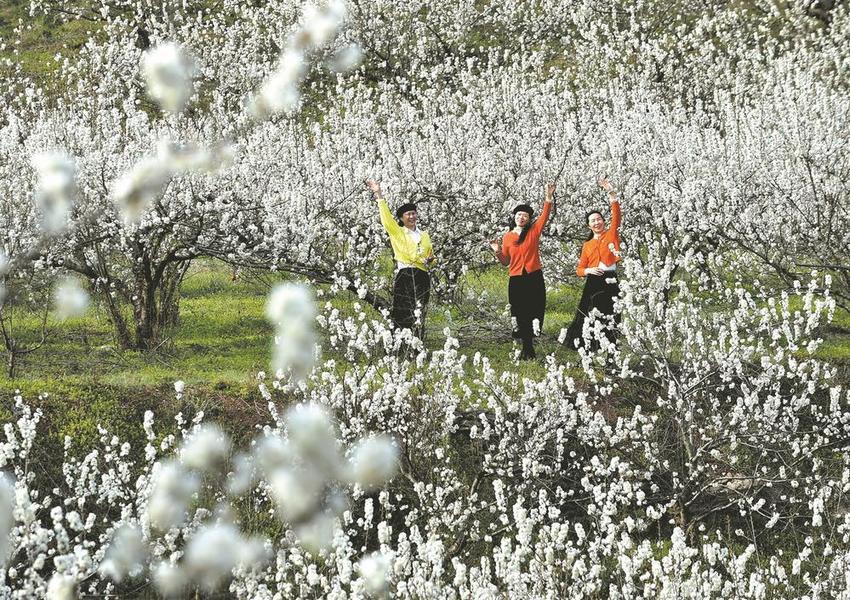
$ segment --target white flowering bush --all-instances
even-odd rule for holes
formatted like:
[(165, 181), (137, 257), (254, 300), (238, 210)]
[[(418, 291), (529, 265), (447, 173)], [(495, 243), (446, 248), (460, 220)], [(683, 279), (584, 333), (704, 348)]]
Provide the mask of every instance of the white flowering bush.
[[(157, 433), (150, 413), (144, 421), (147, 446), (142, 453), (103, 431), (100, 448), (77, 460), (67, 453), (61, 482), (47, 494), (39, 493), (33, 457), (41, 415), (17, 398), (16, 422), (7, 424), (1, 454), (15, 490), (6, 586), (20, 597), (61, 584), (84, 593), (121, 592), (147, 585), (164, 595), (224, 589), (236, 596), (392, 594), (401, 597), (465, 596), (506, 592), (530, 598), (569, 592), (581, 596), (795, 596), (813, 588), (829, 594), (843, 589), (846, 515), (844, 507), (847, 390), (831, 382), (835, 370), (810, 357), (818, 341), (810, 335), (833, 305), (815, 294), (819, 282), (799, 291), (800, 308), (791, 310), (791, 297), (760, 298), (740, 288), (732, 318), (700, 318), (714, 298), (697, 298), (680, 287), (662, 309), (653, 308), (655, 292), (640, 286), (641, 268), (632, 262), (624, 300), (639, 319), (624, 320), (614, 375), (601, 379), (591, 357), (586, 357), (587, 377), (576, 379), (551, 356), (546, 375), (539, 381), (493, 370), (486, 356), (464, 357), (451, 335), (442, 348), (410, 360), (397, 358), (400, 336), (363, 312), (345, 318), (328, 306), (317, 321), (329, 335), (327, 351), (343, 358), (318, 364), (303, 382), (286, 376), (260, 388), (269, 401), (269, 422), (245, 451), (232, 448), (225, 433), (198, 414), (188, 423), (179, 417), (174, 433)], [(647, 323), (661, 310), (684, 330)], [(283, 415), (280, 405), (297, 402)]]
[[(827, 326), (850, 299), (848, 173), (850, 14), (843, 3), (713, 3), (501, 2), (224, 2), (200, 15), (193, 3), (101, 2), (97, 7), (45, 0), (32, 3), (33, 11), (76, 11), (102, 22), (100, 33), (57, 69), (65, 91), (52, 99), (15, 74), (0, 98), (0, 323), (9, 299), (32, 297), (50, 283), (60, 317), (78, 316), (96, 294), (110, 315), (122, 346), (152, 349), (178, 320), (179, 285), (193, 260), (202, 256), (302, 276), (333, 296), (357, 294), (348, 312), (329, 301), (316, 308), (310, 287), (289, 282), (272, 290), (267, 303), (271, 376), (257, 376), (266, 410), (252, 440), (234, 437), (232, 422), (209, 423), (201, 411), (179, 415), (170, 427), (148, 412), (125, 438), (101, 428), (94, 448), (65, 438), (62, 463), (38, 402), (17, 394), (4, 419), (0, 455), (0, 595), (12, 597), (151, 596), (481, 598), (700, 598), (843, 597), (850, 594), (849, 397), (846, 369), (818, 358)], [(504, 230), (511, 206), (522, 200), (537, 205), (542, 181), (556, 181), (559, 198), (541, 247), (550, 290), (571, 284), (587, 209), (597, 208), (596, 175), (615, 180), (624, 208), (618, 336), (610, 319), (588, 318), (583, 335), (598, 341), (599, 351), (553, 352), (535, 376), (518, 366), (497, 369), (487, 354), (463, 346), (452, 327), (430, 346), (385, 322), (390, 285), (385, 236), (362, 180), (380, 178), (392, 203), (415, 201), (436, 247), (435, 298), (488, 329), (501, 327), (493, 299), (473, 292), (475, 277), (491, 267), (483, 242)], [(172, 385), (178, 401), (192, 389), (190, 373)]]

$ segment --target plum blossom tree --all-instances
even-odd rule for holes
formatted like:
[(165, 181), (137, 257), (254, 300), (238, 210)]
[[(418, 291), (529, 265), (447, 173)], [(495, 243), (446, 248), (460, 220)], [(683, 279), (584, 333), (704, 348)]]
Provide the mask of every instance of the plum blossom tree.
[[(165, 43), (143, 54), (131, 42), (130, 22), (117, 16), (103, 24), (105, 42), (92, 38), (78, 59), (64, 62), (59, 73), (68, 91), (46, 107), (38, 96), (23, 110), (12, 112), (4, 128), (6, 157), (32, 155), (42, 150), (59, 148), (77, 163), (75, 204), (43, 203), (41, 211), (26, 200), (32, 188), (30, 169), (20, 169), (8, 179), (14, 194), (18, 222), (28, 213), (29, 239), (18, 262), (61, 269), (82, 275), (102, 298), (115, 327), (117, 342), (123, 347), (153, 349), (162, 342), (164, 332), (178, 320), (179, 285), (191, 261), (200, 256), (237, 257), (261, 253), (265, 236), (261, 198), (254, 187), (272, 163), (266, 153), (242, 156), (228, 175), (216, 178), (209, 175), (230, 163), (232, 156), (268, 118), (298, 108), (299, 88), (310, 59), (332, 38), (344, 17), (344, 6), (333, 1), (321, 9), (313, 8), (297, 25), (292, 10), (275, 17), (275, 31), (263, 26), (261, 38), (240, 35), (239, 28), (222, 27), (234, 15), (248, 23), (264, 22), (265, 9), (252, 10), (235, 5), (206, 21), (186, 19), (187, 5), (173, 13), (147, 16), (146, 26), (152, 40), (178, 39), (186, 50)], [(239, 68), (223, 68), (214, 51), (196, 63), (190, 56), (192, 49), (207, 47), (206, 38), (221, 30), (223, 46), (231, 45), (228, 56), (245, 58), (258, 49), (252, 45), (276, 38), (289, 44), (277, 65), (269, 48), (262, 50), (268, 56)], [(193, 79), (220, 73), (230, 78), (208, 93), (195, 87)], [(139, 83), (139, 63), (150, 96), (170, 114), (157, 116)], [(34, 227), (39, 213), (51, 219), (47, 228)], [(124, 301), (132, 305), (133, 317), (129, 321), (122, 310)], [(190, 98), (207, 106), (184, 111)], [(246, 106), (245, 95), (257, 90)], [(59, 235), (57, 224), (68, 226)], [(236, 39), (245, 47), (235, 49)]]
[[(367, 176), (383, 178), (391, 198), (420, 201), (439, 248), (438, 291), (455, 300), (465, 271), (485, 265), (481, 242), (496, 233), (511, 202), (534, 199), (541, 181), (558, 178), (562, 194), (558, 215), (545, 242), (558, 281), (568, 276), (571, 257), (560, 243), (580, 240), (578, 215), (593, 202), (587, 181), (602, 170), (658, 194), (654, 181), (668, 181), (674, 197), (685, 194), (693, 222), (689, 232), (695, 244), (728, 243), (792, 285), (812, 264), (832, 271), (838, 301), (846, 303), (842, 228), (841, 173), (829, 165), (842, 165), (844, 113), (814, 108), (840, 102), (841, 82), (827, 72), (845, 53), (846, 14), (832, 10), (828, 28), (796, 4), (784, 16), (760, 1), (744, 7), (715, 3), (711, 16), (692, 7), (670, 20), (659, 20), (657, 5), (646, 1), (625, 7), (576, 1), (569, 12), (544, 4), (508, 3), (499, 8), (466, 2), (436, 5), (361, 3), (349, 11), (351, 22), (329, 53), (355, 41), (362, 46), (364, 66), (350, 76), (304, 71), (302, 51), (285, 51), (277, 67), (275, 61), (287, 38), (326, 43), (328, 20), (311, 8), (302, 19), (292, 3), (272, 3), (259, 7), (225, 1), (220, 10), (198, 22), (187, 7), (164, 5), (157, 12), (132, 3), (103, 4), (105, 42), (91, 42), (79, 60), (62, 68), (70, 95), (54, 109), (37, 108), (26, 154), (48, 144), (69, 146), (81, 158), (78, 219), (97, 213), (103, 223), (88, 221), (56, 248), (52, 262), (84, 275), (105, 300), (122, 346), (154, 347), (178, 314), (179, 283), (192, 260), (200, 256), (302, 274), (355, 291), (377, 307), (386, 306), (386, 278), (373, 267), (384, 246), (374, 212), (359, 184)], [(191, 108), (167, 119), (156, 116), (137, 82), (141, 51), (131, 41), (140, 22), (152, 41), (176, 40), (195, 58)], [(121, 223), (108, 201), (112, 183), (157, 198), (151, 210), (131, 226)], [(818, 125), (818, 148), (782, 134), (758, 140), (804, 108)], [(314, 106), (298, 119), (259, 119), (270, 108), (297, 107), (300, 98), (290, 81), (301, 82)], [(221, 162), (217, 144), (230, 139), (234, 166), (211, 177), (196, 172)], [(791, 196), (795, 214), (770, 215), (768, 190)], [(786, 160), (799, 162), (793, 181), (768, 170)], [(675, 135), (680, 125), (692, 132), (686, 149)], [(177, 78), (192, 74), (177, 60), (170, 73)], [(133, 319), (128, 322), (121, 309), (124, 300), (133, 305)], [(643, 203), (658, 211), (661, 198), (650, 194)], [(382, 35), (385, 22), (393, 22), (397, 36)], [(629, 223), (640, 228), (642, 207)], [(209, 148), (214, 156), (198, 157), (195, 150)], [(173, 142), (156, 152), (160, 139)], [(177, 162), (179, 174), (163, 167)]]
[[(0, 451), (0, 510), (9, 548), (0, 583), (8, 595), (126, 594), (148, 588), (166, 596), (223, 590), (237, 597), (671, 597), (807, 597), (847, 595), (850, 550), (848, 388), (836, 369), (817, 358), (823, 326), (847, 297), (847, 93), (840, 69), (848, 62), (850, 19), (846, 6), (821, 11), (809, 3), (715, 3), (670, 18), (654, 3), (574, 2), (572, 13), (547, 2), (353, 3), (353, 24), (338, 44), (361, 40), (366, 63), (352, 75), (309, 76), (293, 50), (294, 5), (276, 2), (260, 7), (224, 2), (221, 22), (147, 16), (151, 40), (177, 39), (196, 60), (200, 79), (192, 94), (172, 97), (175, 115), (155, 115), (133, 77), (141, 58), (121, 17), (106, 23), (110, 43), (89, 45), (79, 62), (64, 68), (69, 81), (91, 82), (97, 90), (47, 107), (37, 94), (30, 103), (35, 119), (7, 118), (0, 141), (5, 153), (10, 227), (2, 241), (11, 263), (95, 274), (94, 286), (149, 306), (139, 289), (161, 294), (194, 257), (204, 255), (296, 272), (352, 290), (378, 307), (387, 276), (376, 268), (385, 243), (361, 180), (379, 177), (392, 200), (418, 200), (441, 257), (438, 275), (445, 290), (462, 290), (463, 274), (488, 264), (480, 249), (518, 199), (534, 201), (545, 179), (559, 182), (558, 212), (542, 244), (550, 283), (568, 281), (596, 174), (606, 173), (617, 183), (625, 205), (620, 337), (612, 344), (603, 319), (588, 319), (585, 332), (602, 346), (569, 362), (549, 355), (540, 377), (496, 368), (482, 354), (466, 355), (449, 329), (442, 346), (430, 351), (358, 304), (345, 316), (330, 303), (315, 312), (303, 288), (278, 288), (266, 312), (277, 329), (273, 376), (258, 383), (270, 413), (256, 442), (236, 453), (224, 430), (196, 415), (159, 435), (146, 414), (143, 451), (103, 431), (99, 448), (77, 456), (69, 439), (60, 480), (45, 491), (34, 470), (41, 414), (18, 399)], [(26, 156), (54, 145), (75, 157), (76, 200), (60, 235), (45, 237)], [(199, 172), (223, 139), (234, 145), (233, 166), (212, 177)], [(313, 98), (322, 111), (295, 122), (280, 115)], [(110, 183), (123, 178), (125, 204), (141, 209), (122, 212), (112, 204)], [(317, 311), (323, 348), (335, 358), (318, 361), (310, 323)], [(386, 36), (386, 24), (398, 24), (398, 36)], [(402, 343), (417, 350), (399, 358)], [(156, 148), (161, 137), (181, 142)]]

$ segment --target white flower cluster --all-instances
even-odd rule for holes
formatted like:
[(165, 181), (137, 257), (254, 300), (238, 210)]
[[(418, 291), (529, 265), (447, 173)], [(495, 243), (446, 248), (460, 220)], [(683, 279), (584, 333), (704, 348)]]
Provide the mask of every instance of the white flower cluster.
[[(300, 84), (306, 73), (308, 65), (306, 55), (319, 49), (334, 38), (347, 17), (347, 8), (344, 0), (329, 0), (321, 5), (308, 3), (303, 10), (303, 23), (289, 38), (286, 45), (272, 74), (268, 76), (251, 102), (250, 108), (255, 117), (260, 120), (281, 112), (292, 113), (300, 104)], [(336, 56), (333, 64), (336, 69), (347, 70), (355, 66), (359, 59), (357, 46), (349, 47)]]
[(309, 372), (315, 361), (317, 351), (314, 327), (315, 307), (311, 291), (304, 285), (286, 283), (277, 285), (269, 295), (266, 306), (266, 316), (271, 323), (276, 326), (273, 349), (272, 368), (275, 373), (291, 373), (294, 379), (301, 379)]
[(232, 149), (227, 143), (213, 150), (192, 144), (181, 146), (164, 140), (159, 145), (156, 155), (143, 159), (115, 181), (112, 193), (113, 200), (120, 212), (126, 224), (138, 223), (146, 211), (161, 197), (172, 178), (181, 174), (195, 172), (214, 172), (229, 165), (232, 159)]
[(74, 201), (75, 185), (74, 181), (75, 173), (75, 167), (73, 161), (65, 155), (58, 153), (41, 152), (32, 157), (32, 164), (38, 178), (38, 188), (36, 194), (36, 199), (42, 214), (43, 225), (46, 232), (54, 234), (59, 232), (66, 227)]
[[(450, 335), (443, 348), (404, 361), (395, 355), (393, 335), (382, 322), (359, 311), (346, 317), (331, 307), (317, 317), (335, 354), (347, 357), (344, 370), (335, 359), (318, 364), (303, 391), (313, 402), (295, 405), (244, 452), (234, 455), (225, 432), (196, 418), (172, 456), (158, 459), (151, 415), (144, 422), (149, 444), (140, 479), (130, 475), (131, 453), (104, 431), (103, 448), (76, 462), (66, 457), (66, 490), (42, 506), (26, 475), (40, 417), (18, 400), (16, 425), (8, 424), (0, 455), (23, 486), (17, 496), (8, 589), (50, 590), (56, 594), (103, 592), (110, 581), (147, 581), (165, 596), (223, 588), (242, 598), (313, 593), (408, 597), (476, 597), (502, 588), (519, 597), (545, 597), (567, 588), (589, 595), (631, 597), (684, 589), (719, 598), (746, 584), (749, 598), (769, 592), (792, 598), (808, 588), (840, 590), (831, 575), (850, 551), (850, 524), (833, 492), (849, 474), (837, 449), (846, 448), (848, 391), (832, 384), (833, 370), (799, 353), (831, 309), (831, 301), (817, 297), (818, 281), (800, 289), (792, 310), (791, 297), (752, 296), (741, 286), (715, 292), (737, 304), (730, 319), (707, 311), (719, 298), (682, 288), (665, 303), (666, 325), (659, 322), (656, 274), (667, 252), (626, 263), (631, 285), (624, 284), (624, 323), (613, 378), (581, 386), (554, 357), (540, 380), (495, 370), (481, 354), (468, 361)], [(780, 521), (802, 548), (784, 562), (778, 554), (759, 565), (751, 560), (756, 547), (767, 553), (770, 542), (747, 533)], [(34, 514), (51, 510), (56, 531), (78, 532), (103, 550), (96, 560), (55, 538), (39, 537)], [(70, 509), (56, 512), (57, 505), (77, 507), (96, 481), (97, 496), (82, 501), (88, 511), (123, 515), (101, 536)], [(25, 565), (52, 547), (63, 568), (47, 583)], [(246, 499), (252, 514), (268, 514), (285, 533), (271, 536), (238, 510)], [(637, 404), (619, 389), (643, 385), (658, 391), (658, 398)], [(338, 437), (328, 412), (318, 401), (340, 416)], [(403, 462), (404, 476), (380, 490)], [(159, 447), (165, 454), (177, 440), (166, 435)], [(393, 439), (368, 434), (380, 429), (396, 432)], [(283, 300), (274, 314), (287, 314)]]
[[(848, 64), (850, 17), (846, 6), (792, 7), (778, 20), (773, 2), (685, 5), (675, 13), (653, 0), (603, 10), (592, 0), (499, 3), (362, 1), (347, 17), (367, 61), (362, 73), (310, 81), (322, 110), (298, 123), (266, 118), (298, 105), (310, 55), (340, 32), (341, 4), (309, 8), (274, 67), (271, 62), (298, 17), (289, 2), (251, 3), (223, 0), (220, 14), (199, 19), (175, 2), (161, 21), (140, 2), (128, 2), (157, 40), (173, 35), (198, 52), (211, 88), (203, 108), (167, 121), (152, 119), (132, 96), (133, 28), (115, 18), (64, 73), (77, 83), (59, 103), (40, 103), (36, 93), (0, 96), (0, 245), (16, 258), (35, 246), (43, 227), (27, 157), (62, 140), (79, 163), (77, 210), (90, 216), (91, 235), (59, 235), (31, 266), (49, 273), (50, 258), (74, 257), (105, 294), (138, 303), (137, 274), (209, 255), (313, 275), (379, 306), (387, 278), (375, 266), (386, 246), (373, 204), (363, 202), (362, 178), (375, 173), (402, 197), (423, 198), (423, 222), (439, 245), (448, 293), (463, 291), (485, 327), (501, 328), (491, 299), (458, 286), (484, 264), (479, 244), (503, 229), (510, 207), (546, 179), (558, 177), (558, 211), (542, 243), (548, 283), (555, 286), (572, 278), (584, 211), (600, 202), (590, 175), (604, 169), (617, 183), (625, 213), (619, 339), (607, 340), (604, 321), (588, 319), (585, 335), (600, 341), (601, 351), (580, 353), (578, 365), (547, 357), (541, 376), (493, 368), (486, 356), (465, 357), (449, 331), (443, 347), (402, 360), (395, 356), (399, 338), (370, 310), (316, 312), (304, 289), (276, 290), (268, 314), (279, 331), (273, 366), (299, 382), (262, 389), (273, 418), (251, 450), (233, 457), (225, 431), (201, 424), (157, 441), (147, 416), (144, 459), (107, 434), (81, 458), (70, 451), (48, 491), (39, 478), (40, 413), (18, 401), (0, 444), (0, 468), (15, 482), (8, 559), (0, 577), (0, 597), (110, 596), (129, 581), (170, 596), (219, 588), (238, 598), (395, 596), (400, 597), (843, 597), (849, 592), (850, 525), (847, 508), (850, 394), (839, 370), (817, 358), (823, 328), (838, 304), (850, 305), (846, 270), (850, 225), (846, 201), (850, 105), (839, 66)], [(193, 91), (175, 48), (151, 56), (151, 95), (179, 112)], [(213, 179), (194, 175), (218, 162), (202, 143), (168, 148), (132, 167), (155, 143), (176, 133), (180, 139), (220, 140), (234, 134), (240, 157), (232, 172)], [(102, 183), (122, 172), (112, 193), (132, 229), (115, 227)], [(71, 169), (59, 164), (44, 189), (62, 198)], [(268, 73), (251, 105), (256, 118), (248, 128), (241, 99)], [(315, 318), (332, 357), (315, 364)], [(307, 402), (278, 422), (275, 400)], [(319, 405), (339, 416), (339, 440)], [(397, 467), (403, 472), (387, 491), (377, 489)], [(187, 181), (169, 185), (178, 171)]]
[(164, 110), (174, 113), (182, 112), (194, 91), (192, 81), (195, 71), (193, 59), (176, 43), (171, 42), (159, 45), (145, 52), (142, 59), (142, 74), (149, 94)]
[(59, 281), (54, 292), (54, 304), (57, 316), (61, 319), (65, 319), (82, 316), (87, 310), (89, 303), (89, 298), (88, 293), (82, 288), (78, 279), (70, 277)]

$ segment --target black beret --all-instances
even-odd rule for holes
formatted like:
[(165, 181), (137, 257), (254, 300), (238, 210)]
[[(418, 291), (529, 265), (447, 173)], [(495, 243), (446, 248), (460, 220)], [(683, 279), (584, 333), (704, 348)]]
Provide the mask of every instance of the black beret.
[(400, 219), (405, 212), (414, 211), (418, 209), (415, 203), (405, 203), (397, 208), (395, 212), (397, 218)]

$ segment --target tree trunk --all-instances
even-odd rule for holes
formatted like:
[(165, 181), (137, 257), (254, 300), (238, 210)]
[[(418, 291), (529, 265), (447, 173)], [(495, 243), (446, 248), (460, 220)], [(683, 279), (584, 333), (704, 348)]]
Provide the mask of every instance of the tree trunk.
[(7, 371), (7, 375), (9, 379), (14, 379), (16, 373), (17, 361), (17, 353), (14, 345), (8, 349), (8, 356)]
[(144, 351), (155, 350), (161, 346), (167, 332), (176, 326), (179, 320), (179, 289), (190, 263), (186, 261), (168, 265), (163, 269), (161, 277), (150, 280), (141, 276), (137, 278), (134, 298), (132, 302), (136, 328), (135, 332), (134, 349)]
[(116, 341), (119, 348), (124, 349), (133, 349), (133, 338), (127, 322), (122, 313), (117, 297), (111, 293), (108, 287), (103, 290), (102, 294), (109, 314), (110, 320), (112, 321), (116, 337)]

